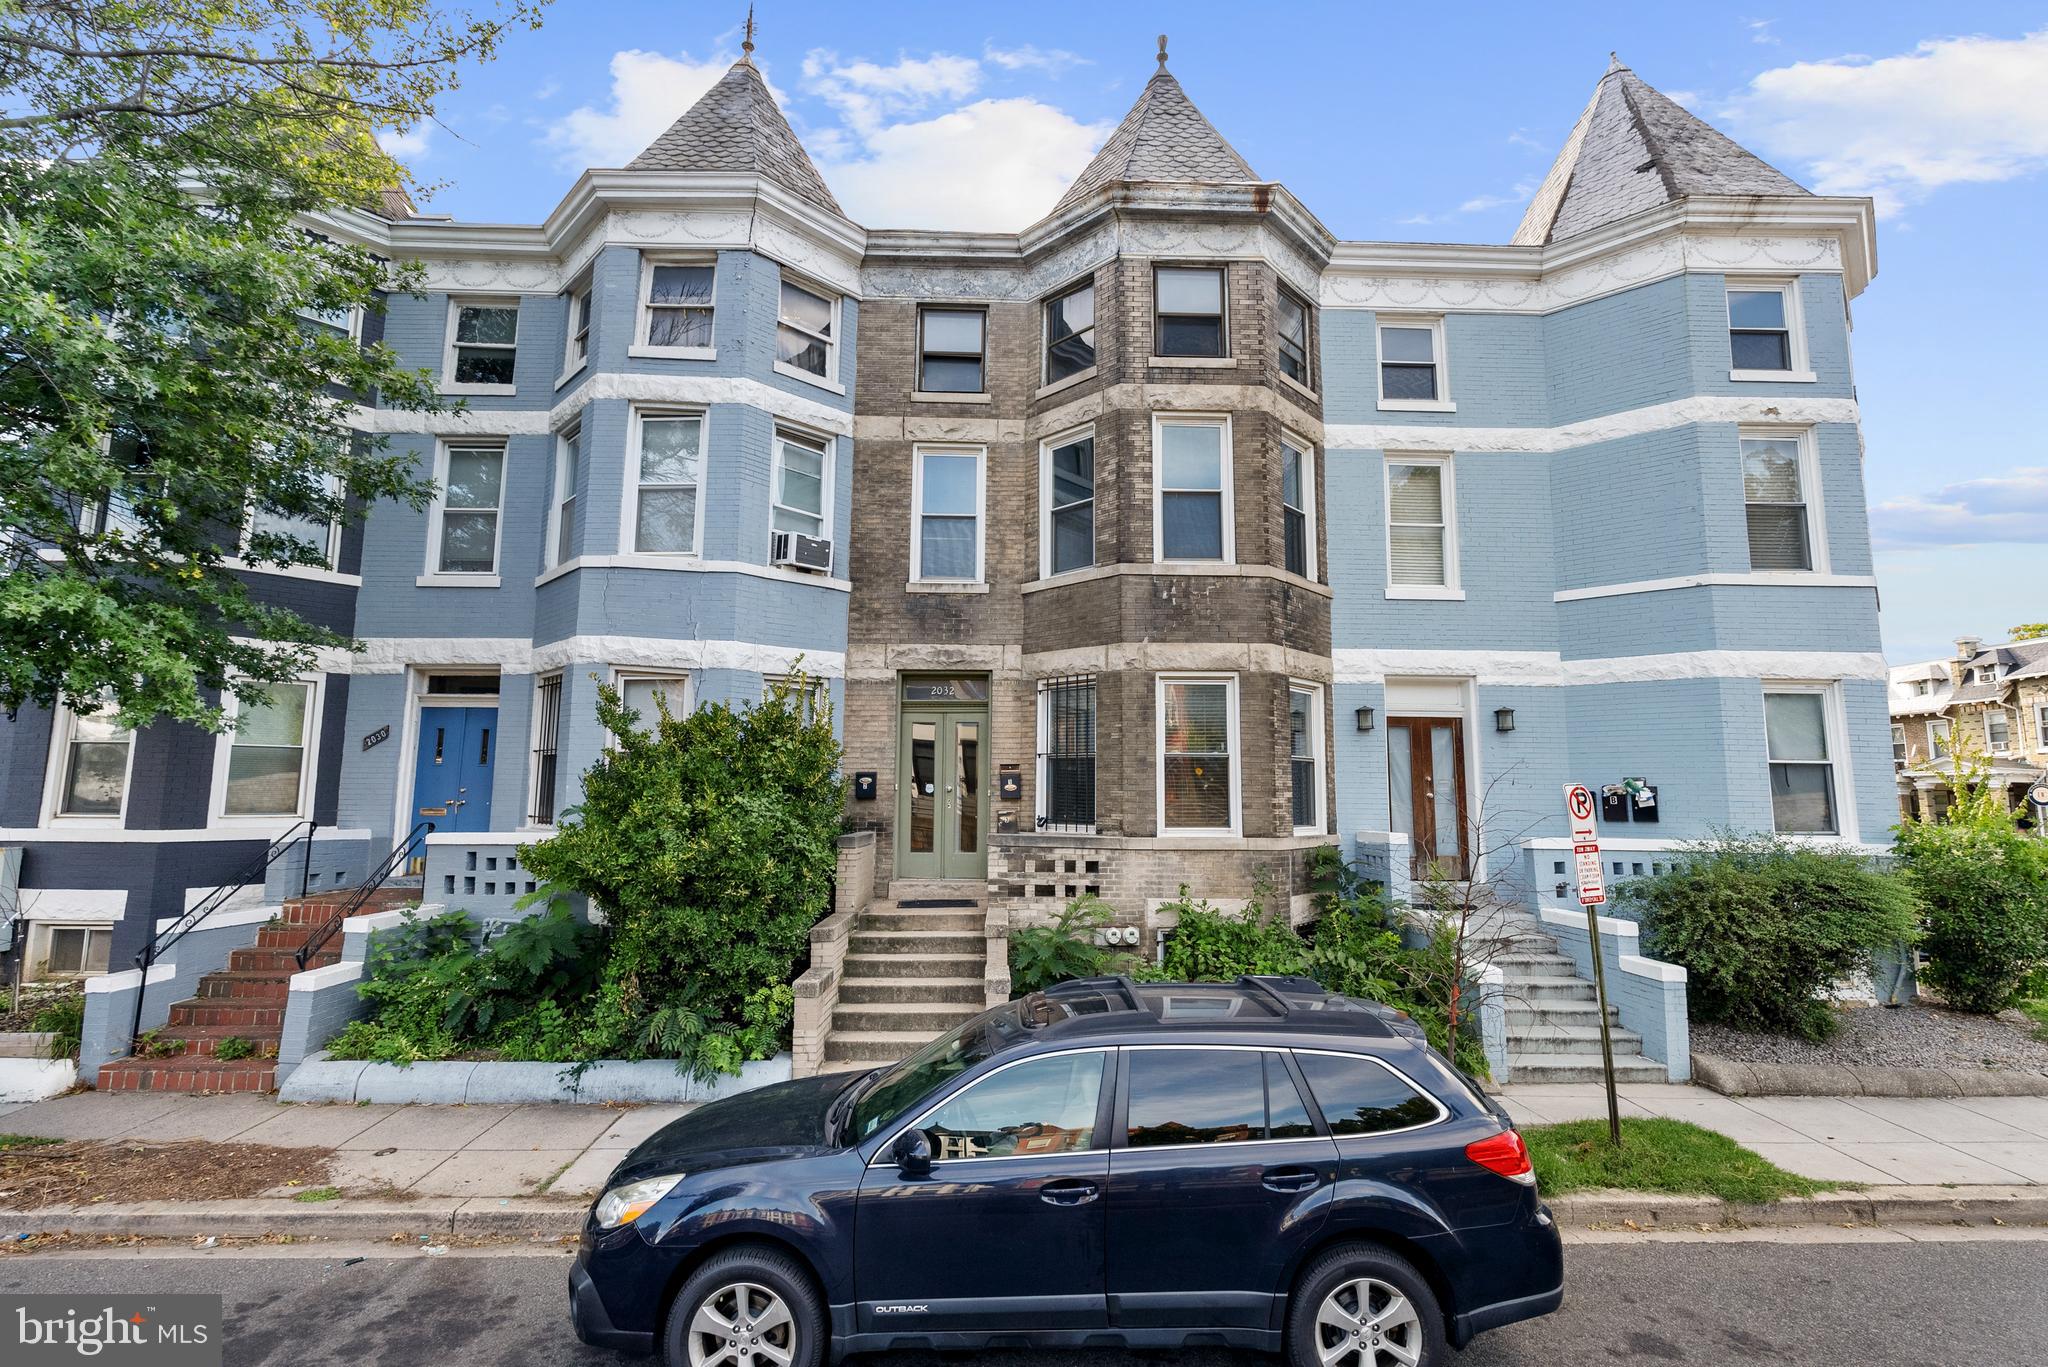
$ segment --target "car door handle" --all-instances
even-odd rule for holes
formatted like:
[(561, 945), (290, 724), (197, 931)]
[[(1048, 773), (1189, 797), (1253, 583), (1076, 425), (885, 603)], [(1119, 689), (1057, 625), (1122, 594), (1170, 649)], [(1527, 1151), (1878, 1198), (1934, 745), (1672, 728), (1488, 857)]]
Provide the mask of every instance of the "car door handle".
[(1049, 1205), (1064, 1206), (1080, 1206), (1096, 1200), (1102, 1191), (1097, 1183), (1081, 1179), (1066, 1179), (1048, 1183), (1040, 1189), (1040, 1199)]
[(1317, 1185), (1320, 1179), (1316, 1171), (1311, 1168), (1288, 1167), (1271, 1170), (1263, 1177), (1262, 1184), (1266, 1189), (1277, 1192), (1296, 1192), (1305, 1191)]

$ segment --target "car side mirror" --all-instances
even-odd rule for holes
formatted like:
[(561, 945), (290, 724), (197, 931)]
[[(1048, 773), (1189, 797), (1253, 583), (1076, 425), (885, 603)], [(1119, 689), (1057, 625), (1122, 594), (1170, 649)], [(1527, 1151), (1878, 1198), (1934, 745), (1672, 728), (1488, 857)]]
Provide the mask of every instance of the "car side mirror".
[(921, 1129), (911, 1128), (898, 1135), (892, 1144), (892, 1156), (901, 1173), (907, 1177), (920, 1177), (930, 1173), (932, 1166), (932, 1150), (929, 1138)]

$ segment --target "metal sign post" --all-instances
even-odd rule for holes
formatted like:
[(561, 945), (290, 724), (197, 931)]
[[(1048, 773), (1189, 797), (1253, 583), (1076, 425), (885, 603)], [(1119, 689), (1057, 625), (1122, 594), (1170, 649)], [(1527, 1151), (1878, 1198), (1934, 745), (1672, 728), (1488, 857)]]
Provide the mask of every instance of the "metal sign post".
[(1622, 1142), (1619, 1121), (1618, 1097), (1598, 910), (1607, 900), (1594, 818), (1596, 800), (1591, 790), (1582, 784), (1566, 784), (1564, 789), (1570, 822), (1579, 899), (1587, 915), (1602, 1051), (1604, 1078), (1611, 1142), (1618, 1147)]

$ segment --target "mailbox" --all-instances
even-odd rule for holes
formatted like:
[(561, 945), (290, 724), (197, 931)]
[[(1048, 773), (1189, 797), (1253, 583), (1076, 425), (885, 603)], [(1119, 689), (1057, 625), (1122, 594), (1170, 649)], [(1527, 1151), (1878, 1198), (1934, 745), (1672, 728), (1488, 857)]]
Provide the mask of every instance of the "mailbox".
[(1020, 766), (1013, 764), (1000, 765), (998, 780), (998, 796), (1000, 800), (1013, 802), (1021, 800), (1023, 787)]
[(857, 771), (853, 777), (853, 796), (858, 801), (870, 801), (875, 799), (877, 795), (878, 778), (877, 771)]
[(1604, 785), (1600, 793), (1600, 822), (1605, 823), (1627, 823), (1630, 819), (1630, 801), (1628, 793), (1621, 784)]

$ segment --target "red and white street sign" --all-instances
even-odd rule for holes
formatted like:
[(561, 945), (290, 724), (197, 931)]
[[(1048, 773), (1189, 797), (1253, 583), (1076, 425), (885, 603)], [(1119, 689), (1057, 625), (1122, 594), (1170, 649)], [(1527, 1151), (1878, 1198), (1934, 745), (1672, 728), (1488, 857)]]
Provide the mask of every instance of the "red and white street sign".
[(1583, 785), (1569, 784), (1564, 789), (1572, 830), (1576, 881), (1582, 906), (1595, 906), (1606, 902), (1599, 846), (1594, 821), (1595, 802), (1591, 790)]

